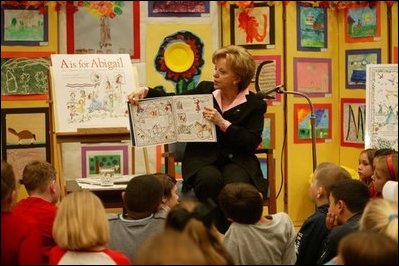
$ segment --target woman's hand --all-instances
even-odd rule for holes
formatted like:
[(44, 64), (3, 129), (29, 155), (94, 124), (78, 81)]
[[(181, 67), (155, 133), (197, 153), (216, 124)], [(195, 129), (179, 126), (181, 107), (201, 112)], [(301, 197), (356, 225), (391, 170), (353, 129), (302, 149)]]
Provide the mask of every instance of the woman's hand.
[(148, 92), (149, 88), (147, 87), (140, 87), (136, 89), (133, 92), (128, 95), (128, 101), (134, 105), (137, 105), (140, 99), (141, 99), (145, 98)]
[(225, 121), (225, 120), (217, 110), (213, 108), (205, 107), (204, 106), (203, 116), (208, 120), (218, 126), (221, 127)]

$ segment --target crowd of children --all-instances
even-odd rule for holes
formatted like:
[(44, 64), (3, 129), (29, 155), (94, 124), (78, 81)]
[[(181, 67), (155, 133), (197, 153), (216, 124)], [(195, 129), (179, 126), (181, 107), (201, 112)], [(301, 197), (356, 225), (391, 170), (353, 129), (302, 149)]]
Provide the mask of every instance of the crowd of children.
[[(296, 234), (290, 216), (283, 212), (264, 216), (262, 196), (255, 187), (247, 183), (238, 182), (225, 185), (219, 195), (217, 203), (211, 200), (206, 204), (193, 199), (180, 200), (175, 179), (165, 174), (158, 173), (137, 176), (131, 179), (122, 195), (125, 210), (116, 217), (108, 216), (101, 201), (94, 193), (84, 190), (70, 193), (58, 204), (60, 188), (56, 181), (56, 172), (53, 166), (47, 162), (35, 161), (28, 163), (24, 169), (22, 180), (29, 196), (16, 204), (17, 183), (12, 166), (5, 162), (1, 161), (1, 263), (18, 265), (27, 264), (116, 264), (121, 265), (140, 264), (149, 265), (172, 264), (222, 265), (243, 264), (302, 265), (321, 264), (350, 265), (354, 264), (371, 265), (392, 265), (398, 263), (398, 204), (381, 197), (382, 188), (387, 181), (397, 181), (398, 171), (397, 151), (387, 149), (366, 149), (360, 153), (358, 171), (360, 180), (356, 180), (342, 167), (330, 162), (322, 162), (315, 169), (309, 189), (310, 200), (315, 204), (315, 212), (307, 218)], [(215, 209), (219, 208), (230, 223), (228, 230), (222, 235), (215, 226)]]

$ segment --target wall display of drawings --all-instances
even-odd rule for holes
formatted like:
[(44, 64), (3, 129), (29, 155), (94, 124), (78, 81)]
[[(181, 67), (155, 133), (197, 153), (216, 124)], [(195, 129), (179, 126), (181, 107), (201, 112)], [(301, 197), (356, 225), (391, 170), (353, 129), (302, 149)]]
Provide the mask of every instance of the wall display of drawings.
[(360, 42), (369, 42), (377, 40), (381, 35), (380, 3), (378, 0), (374, 6), (365, 5), (364, 3), (360, 4), (354, 4), (352, 7), (345, 10), (345, 41), (349, 43)]
[(203, 14), (209, 14), (209, 1), (148, 1), (148, 17), (199, 17)]
[(133, 88), (138, 87), (137, 78), (134, 74), (129, 54), (88, 54), (80, 55), (59, 54), (55, 55), (51, 55), (52, 68), (51, 69), (53, 83), (51, 87), (54, 102), (53, 107), (55, 115), (55, 132), (76, 132), (78, 128), (124, 127), (128, 128), (127, 96)]
[(274, 6), (268, 6), (267, 3), (254, 3), (252, 8), (244, 9), (240, 8), (235, 4), (230, 4), (230, 22), (231, 44), (240, 45), (248, 49), (262, 49), (273, 48), (275, 43), (275, 29)]
[(365, 129), (366, 113), (366, 108), (365, 99), (346, 98), (342, 98), (341, 101), (341, 146), (348, 146), (355, 147), (364, 148)]
[(107, 1), (111, 5), (115, 5), (119, 4), (118, 8), (119, 12), (115, 14), (115, 17), (105, 16), (98, 16), (90, 12), (83, 7), (79, 8), (75, 13), (73, 8), (68, 8), (67, 17), (67, 49), (68, 53), (86, 54), (119, 54), (130, 54), (131, 58), (140, 59), (140, 14), (139, 9), (140, 1), (131, 2), (127, 1)]
[(309, 96), (316, 97), (331, 97), (332, 88), (331, 75), (331, 59), (317, 58), (294, 58), (294, 90), (299, 92), (304, 93)]
[(390, 64), (372, 64), (367, 65), (366, 96), (366, 123), (365, 146), (367, 148), (393, 148), (398, 151), (398, 65)]
[[(28, 98), (20, 96), (33, 96), (28, 99), (33, 100), (47, 99), (48, 87), (48, 73), (50, 61), (50, 54), (44, 57), (41, 57), (32, 53), (27, 53), (20, 55), (17, 53), (7, 53), (7, 57), (1, 57), (1, 90), (2, 100), (19, 100)], [(21, 97), (14, 97), (19, 96)]]
[(99, 176), (100, 170), (105, 169), (112, 169), (115, 174), (122, 175), (127, 175), (129, 172), (129, 158), (128, 145), (86, 145), (81, 147), (82, 171), (82, 177), (90, 177)]
[[(266, 91), (274, 88), (282, 83), (281, 78), (281, 56), (277, 55), (265, 55), (263, 56), (253, 56), (258, 67), (263, 61), (268, 63), (264, 64), (260, 72), (258, 83), (260, 91)], [(281, 99), (281, 94), (276, 93), (272, 96), (276, 98), (272, 100), (267, 99), (267, 105), (275, 105), (280, 103)], [(252, 85), (257, 86), (254, 84), (250, 84)], [(255, 77), (254, 80), (255, 83)]]
[[(310, 112), (310, 108), (308, 104), (294, 104), (294, 143), (311, 143), (311, 135)], [(325, 142), (327, 140), (332, 138), (332, 108), (331, 104), (313, 104), (315, 119), (315, 128), (316, 142)]]
[(351, 89), (364, 89), (366, 82), (366, 66), (369, 64), (377, 64), (381, 63), (381, 49), (357, 49), (355, 50), (346, 50), (345, 54), (346, 62), (345, 66), (346, 66), (345, 72), (346, 82), (346, 88)]
[(21, 177), (24, 166), (33, 159), (44, 160), (51, 162), (51, 155), (49, 121), (49, 112), (48, 108), (9, 108), (1, 110), (2, 138), (2, 158), (10, 163), (14, 168), (17, 177)]
[(297, 2), (297, 49), (300, 51), (319, 51), (323, 49), (327, 48), (327, 31), (328, 33), (327, 24), (327, 8), (305, 6), (303, 3)]

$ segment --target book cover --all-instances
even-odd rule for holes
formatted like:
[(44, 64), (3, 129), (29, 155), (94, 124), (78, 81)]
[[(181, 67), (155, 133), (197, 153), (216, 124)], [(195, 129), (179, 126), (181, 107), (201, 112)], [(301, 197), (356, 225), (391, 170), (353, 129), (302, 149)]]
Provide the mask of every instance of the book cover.
[(178, 142), (216, 142), (216, 128), (214, 124), (203, 117), (204, 107), (213, 107), (213, 98), (211, 94), (200, 94), (198, 95), (188, 95), (170, 96), (144, 99), (140, 101), (138, 105), (128, 104), (131, 138), (133, 146), (140, 147)]

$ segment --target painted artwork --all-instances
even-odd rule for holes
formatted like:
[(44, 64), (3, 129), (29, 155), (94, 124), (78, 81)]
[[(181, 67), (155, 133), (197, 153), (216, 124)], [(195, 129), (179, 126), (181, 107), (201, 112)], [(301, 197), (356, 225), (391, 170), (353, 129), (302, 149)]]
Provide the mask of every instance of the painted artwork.
[(262, 133), (262, 141), (257, 148), (262, 149), (274, 149), (275, 147), (275, 116), (274, 112), (269, 114), (265, 114), (264, 123), (264, 127)]
[(324, 48), (327, 48), (327, 12), (326, 8), (306, 6), (298, 2), (297, 5), (297, 49), (300, 51), (319, 51)]
[(366, 123), (365, 146), (367, 148), (392, 148), (398, 151), (398, 65), (394, 64), (372, 64), (367, 65), (366, 96)]
[(315, 58), (294, 58), (294, 90), (299, 92), (304, 93), (309, 96), (318, 97), (322, 97), (331, 96), (331, 59)]
[(275, 27), (274, 16), (274, 6), (269, 6), (265, 3), (254, 3), (253, 7), (244, 9), (234, 4), (230, 5), (230, 22), (231, 40), (231, 44), (240, 45), (248, 49), (260, 49), (273, 48), (275, 43), (275, 32), (274, 25)]
[[(49, 112), (48, 108), (8, 108), (6, 109), (2, 109), (1, 115), (2, 133), (2, 157), (7, 161), (7, 154), (9, 150), (21, 150), (41, 148), (44, 148), (44, 159), (51, 162), (51, 155), (49, 121)], [(13, 154), (18, 152), (16, 151)]]
[(342, 98), (341, 101), (341, 146), (346, 146), (364, 148), (365, 132), (366, 112), (366, 108), (365, 99)]
[(46, 148), (44, 147), (39, 147), (35, 148), (31, 148), (15, 149), (11, 148), (6, 150), (6, 156), (7, 162), (11, 164), (14, 170), (15, 175), (17, 179), (22, 179), (23, 170), (25, 166), (29, 163), (34, 160), (46, 161), (50, 161), (47, 157), (46, 152)]
[(148, 1), (148, 17), (199, 17), (203, 14), (209, 14), (209, 1)]
[(90, 177), (99, 176), (100, 170), (107, 169), (112, 169), (115, 174), (123, 175), (127, 175), (129, 167), (128, 162), (128, 145), (117, 145), (111, 146), (105, 145), (101, 146), (101, 145), (96, 146), (92, 145), (93, 146), (85, 146), (81, 147), (82, 169), (82, 177)]
[(366, 82), (366, 66), (369, 64), (379, 64), (381, 61), (381, 49), (359, 49), (357, 50), (346, 50), (346, 88), (353, 89), (364, 89)]
[(76, 132), (78, 128), (128, 127), (127, 95), (131, 92), (131, 89), (138, 86), (130, 58), (128, 54), (109, 54), (111, 55), (97, 54), (72, 55), (70, 54), (59, 54), (55, 55), (51, 55), (53, 84), (52, 89), (54, 101), (56, 132)]
[[(274, 88), (282, 83), (281, 78), (281, 56), (277, 55), (266, 55), (264, 56), (253, 56), (255, 60), (257, 67), (257, 72), (260, 65), (264, 62), (267, 62), (262, 65), (262, 69), (259, 69), (258, 81), (255, 75), (253, 87), (255, 87), (253, 91), (266, 91)], [(269, 100), (268, 98), (267, 103), (269, 105), (275, 105), (281, 102), (281, 95), (277, 93), (271, 95), (276, 99)], [(252, 87), (252, 84), (249, 85)]]
[(381, 34), (380, 15), (380, 3), (377, 1), (375, 5), (373, 6), (362, 4), (354, 4), (353, 7), (349, 8), (345, 11), (345, 38), (346, 42), (361, 42), (374, 41), (377, 36), (378, 38)]
[(16, 57), (14, 58), (1, 58), (1, 95), (18, 95), (41, 94), (48, 94), (48, 73), (50, 61), (49, 57)]
[(48, 45), (48, 20), (47, 9), (45, 9), (45, 13), (43, 14), (36, 9), (20, 9), (17, 7), (9, 7), (5, 5), (1, 5), (2, 12), (1, 27), (1, 45), (35, 46)]
[[(118, 13), (114, 13), (114, 17), (110, 16), (100, 16), (101, 13), (93, 11), (90, 6), (79, 8), (75, 13), (72, 8), (68, 9), (67, 18), (67, 49), (68, 53), (85, 54), (128, 54), (133, 58), (140, 59), (140, 35), (139, 2), (119, 1), (105, 1), (114, 10), (118, 9)], [(92, 1), (92, 3), (97, 2), (101, 1)]]
[[(311, 113), (310, 108), (308, 104), (294, 104), (294, 143), (311, 143), (311, 125), (310, 121)], [(332, 110), (331, 104), (314, 104), (315, 130), (316, 142), (324, 142), (327, 140), (332, 138)]]

